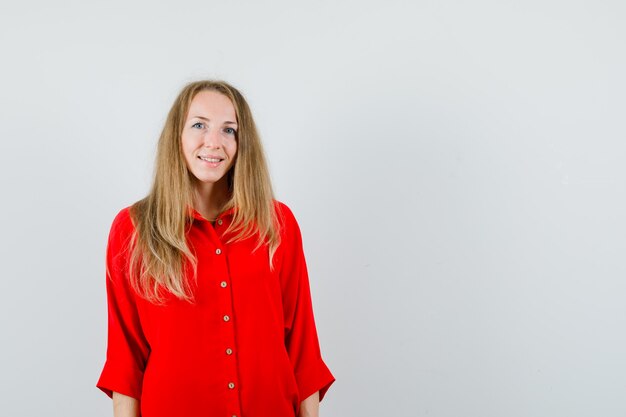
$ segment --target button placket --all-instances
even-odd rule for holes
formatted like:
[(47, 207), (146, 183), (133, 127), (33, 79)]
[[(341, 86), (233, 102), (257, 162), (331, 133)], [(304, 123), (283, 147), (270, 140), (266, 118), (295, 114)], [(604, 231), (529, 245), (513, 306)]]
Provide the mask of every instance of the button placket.
[[(234, 328), (233, 305), (232, 292), (229, 283), (229, 278), (225, 278), (218, 281), (222, 296), (220, 298), (222, 307), (227, 314), (223, 314), (222, 319), (225, 325), (224, 340), (225, 344), (224, 349), (225, 354), (224, 357), (227, 362), (228, 375), (226, 380), (227, 384), (227, 390), (233, 392), (232, 401), (229, 408), (237, 414), (239, 411), (239, 400), (237, 372), (237, 361), (232, 347), (235, 341)], [(225, 263), (226, 259), (220, 256), (224, 253), (219, 247), (214, 250), (219, 264)], [(224, 272), (229, 271), (225, 267)]]
[(233, 417), (241, 416), (241, 405), (237, 356), (234, 352), (237, 348), (235, 335), (236, 317), (233, 300), (232, 281), (228, 265), (228, 249), (221, 239), (223, 231), (221, 226), (228, 224), (228, 219), (217, 218), (213, 226), (206, 229), (212, 244), (208, 252), (213, 251), (214, 262), (214, 272), (218, 278), (214, 283), (217, 287), (217, 304), (218, 310), (215, 314), (223, 314), (219, 319), (222, 323), (220, 335), (222, 342), (221, 360), (224, 360), (225, 377), (223, 381), (223, 389), (233, 394), (228, 394), (228, 408)]
[[(220, 276), (214, 285), (218, 285), (218, 303), (222, 312), (222, 316), (220, 320), (223, 324), (222, 340), (223, 345), (222, 352), (226, 372), (224, 384), (224, 389), (233, 393), (228, 395), (228, 407), (233, 416), (238, 416), (240, 413), (240, 407), (238, 369), (237, 357), (234, 353), (235, 345), (235, 313), (233, 303), (233, 294), (231, 288), (231, 279), (227, 262), (227, 251), (220, 239), (220, 230), (212, 229), (210, 233), (213, 235), (215, 244), (214, 251), (216, 271)], [(225, 222), (218, 218), (215, 223), (220, 227)]]

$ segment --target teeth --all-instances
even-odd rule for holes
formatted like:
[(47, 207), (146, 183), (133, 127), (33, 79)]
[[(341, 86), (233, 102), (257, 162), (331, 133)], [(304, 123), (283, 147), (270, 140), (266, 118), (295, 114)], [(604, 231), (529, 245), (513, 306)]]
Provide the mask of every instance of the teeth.
[(201, 156), (200, 158), (205, 161), (216, 163), (214, 162), (219, 162), (222, 160), (218, 158), (206, 158)]

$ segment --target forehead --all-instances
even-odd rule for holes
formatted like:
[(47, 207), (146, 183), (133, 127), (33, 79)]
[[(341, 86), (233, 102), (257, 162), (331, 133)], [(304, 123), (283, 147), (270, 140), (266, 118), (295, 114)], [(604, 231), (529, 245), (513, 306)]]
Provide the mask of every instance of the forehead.
[(236, 113), (233, 105), (229, 98), (218, 92), (210, 90), (198, 92), (193, 99), (192, 99), (187, 117), (190, 118), (200, 116), (208, 118), (212, 120), (225, 120), (236, 121)]

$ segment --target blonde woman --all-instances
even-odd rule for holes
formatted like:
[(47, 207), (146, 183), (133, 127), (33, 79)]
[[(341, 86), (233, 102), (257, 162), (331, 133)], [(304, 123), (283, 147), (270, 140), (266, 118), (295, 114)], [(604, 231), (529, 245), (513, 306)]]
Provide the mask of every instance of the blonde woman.
[(321, 357), (313, 313), (307, 269), (299, 226), (290, 208), (274, 198), (264, 153), (249, 106), (239, 91), (224, 81), (206, 80), (186, 84), (174, 102), (159, 139), (152, 188), (146, 197), (120, 210), (111, 224), (106, 255), (108, 319), (107, 358), (96, 386), (113, 399), (114, 417), (173, 417), (302, 417), (318, 416), (319, 403), (335, 379)]

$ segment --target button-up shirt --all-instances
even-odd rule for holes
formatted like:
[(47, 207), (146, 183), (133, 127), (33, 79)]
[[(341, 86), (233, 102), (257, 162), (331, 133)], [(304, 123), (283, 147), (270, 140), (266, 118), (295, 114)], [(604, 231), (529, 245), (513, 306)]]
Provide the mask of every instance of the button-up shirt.
[(265, 244), (255, 251), (256, 235), (245, 240), (227, 244), (225, 230), (232, 220), (233, 208), (221, 214), (213, 225), (192, 208), (188, 208), (193, 220), (187, 232), (187, 242), (198, 258), (198, 281), (188, 278), (197, 303), (191, 304), (167, 293), (165, 305), (152, 304), (134, 292), (128, 279), (129, 239), (134, 229), (127, 207), (118, 212), (110, 228), (106, 259), (109, 274), (106, 282), (108, 314), (108, 337), (106, 361), (96, 386), (111, 398), (113, 391), (139, 399), (142, 417), (290, 417), (297, 416), (301, 401), (319, 390), (320, 401), (335, 379), (321, 356), (313, 313), (309, 282), (300, 229), (292, 211), (284, 203), (274, 200), (275, 209), (281, 212), (281, 243), (275, 254), (273, 272), (269, 266), (268, 248)]

